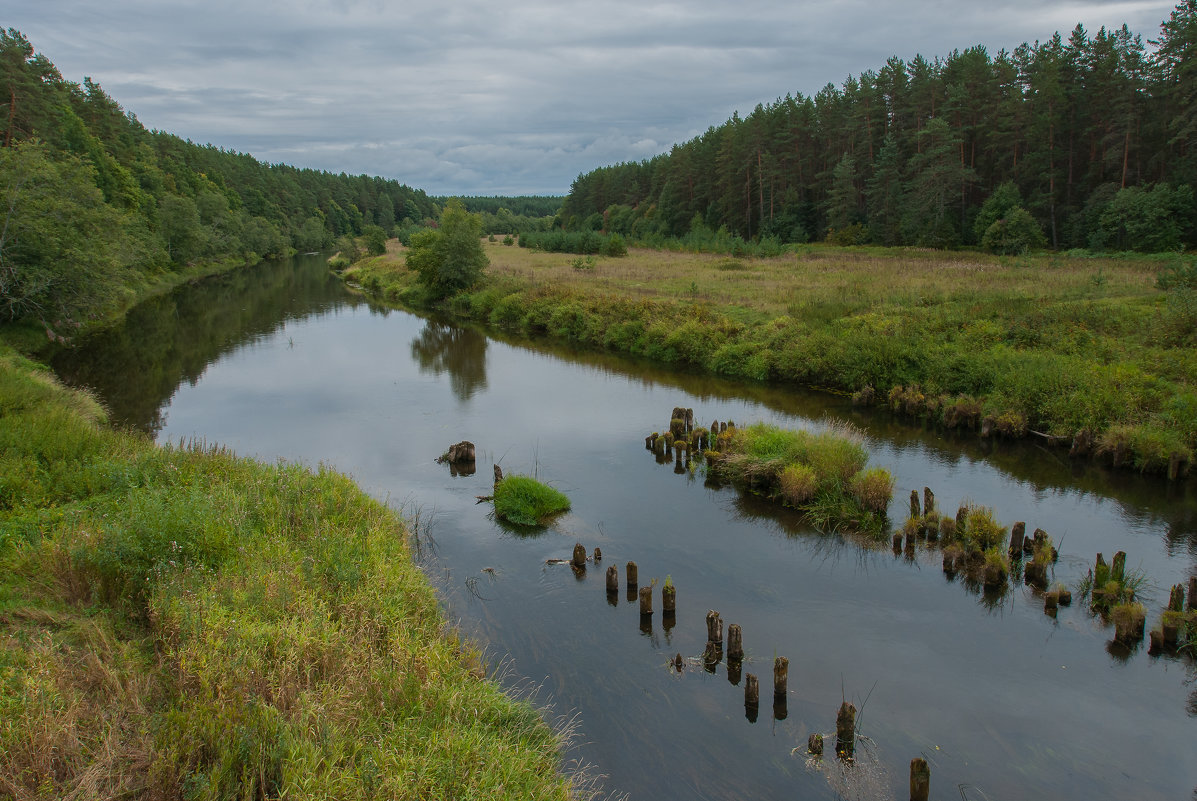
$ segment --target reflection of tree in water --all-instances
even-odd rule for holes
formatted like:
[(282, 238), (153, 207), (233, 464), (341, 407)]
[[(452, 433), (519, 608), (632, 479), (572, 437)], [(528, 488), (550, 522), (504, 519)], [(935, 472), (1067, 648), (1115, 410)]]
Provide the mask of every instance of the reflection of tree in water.
[(487, 338), (476, 330), (448, 325), (429, 320), (419, 335), (411, 343), (411, 355), (418, 361), (421, 372), (439, 374), (448, 372), (453, 393), (460, 400), (465, 401), (478, 391), (486, 388), (486, 358)]

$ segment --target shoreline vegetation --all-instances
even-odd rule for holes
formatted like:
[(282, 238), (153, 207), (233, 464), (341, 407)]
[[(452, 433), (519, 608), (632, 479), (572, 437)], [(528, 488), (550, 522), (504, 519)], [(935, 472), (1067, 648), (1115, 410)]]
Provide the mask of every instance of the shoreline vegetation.
[(779, 256), (750, 258), (632, 248), (627, 257), (577, 257), (482, 241), (490, 265), (479, 284), (443, 298), (431, 296), (404, 263), (405, 248), (392, 240), (386, 254), (359, 261), (343, 273), (346, 280), (376, 297), (415, 309), (434, 310), (528, 336), (545, 336), (597, 349), (639, 356), (742, 380), (790, 383), (850, 394), (861, 404), (883, 405), (916, 422), (977, 431), (983, 436), (1038, 437), (1084, 456), (1174, 479), (1188, 473), (1197, 439), (1197, 293), (1187, 277), (1195, 269), (1181, 256), (1080, 257), (1057, 253), (1004, 256), (962, 251), (817, 245), (787, 246)]
[(107, 426), (101, 406), (90, 395), (61, 386), (48, 369), (0, 346), (0, 796), (65, 797), (86, 788), (95, 796), (188, 797), (507, 797), (562, 799), (586, 795), (579, 778), (560, 773), (559, 752), (567, 732), (553, 731), (530, 703), (510, 698), (486, 677), (480, 654), (448, 627), (429, 584), (411, 557), (408, 524), (339, 473), (289, 464), (265, 465), (201, 443), (171, 448)]

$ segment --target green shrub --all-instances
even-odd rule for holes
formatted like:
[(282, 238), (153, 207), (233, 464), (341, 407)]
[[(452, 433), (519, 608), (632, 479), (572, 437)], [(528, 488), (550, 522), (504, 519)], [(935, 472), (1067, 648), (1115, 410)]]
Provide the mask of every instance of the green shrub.
[(507, 476), (494, 487), (494, 506), (496, 515), (503, 520), (520, 525), (531, 526), (543, 525), (554, 516), (569, 510), (570, 502), (563, 493), (530, 477), (521, 475)]

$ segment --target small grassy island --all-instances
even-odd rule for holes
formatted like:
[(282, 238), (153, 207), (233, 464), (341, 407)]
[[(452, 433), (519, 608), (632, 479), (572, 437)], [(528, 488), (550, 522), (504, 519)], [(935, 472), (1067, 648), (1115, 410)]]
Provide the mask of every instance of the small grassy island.
[(493, 498), (495, 513), (500, 519), (522, 526), (543, 526), (554, 517), (570, 509), (570, 501), (563, 493), (531, 477), (522, 475), (512, 475), (504, 478), (495, 485)]

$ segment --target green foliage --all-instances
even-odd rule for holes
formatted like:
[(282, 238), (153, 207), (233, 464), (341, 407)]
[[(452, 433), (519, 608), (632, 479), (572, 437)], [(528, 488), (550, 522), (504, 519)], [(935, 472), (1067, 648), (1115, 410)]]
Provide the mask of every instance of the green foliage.
[(362, 235), (362, 239), (366, 255), (376, 256), (385, 254), (386, 250), (387, 236), (383, 228), (377, 225), (368, 225), (363, 228)]
[(511, 475), (506, 477), (495, 486), (494, 495), (494, 506), (496, 515), (503, 520), (520, 525), (529, 526), (545, 525), (554, 516), (569, 510), (570, 503), (567, 497), (559, 491), (530, 477), (521, 475)]
[(1025, 253), (1034, 248), (1040, 248), (1046, 246), (1046, 240), (1039, 225), (1025, 209), (1016, 206), (1008, 210), (1003, 217), (994, 221), (985, 231), (980, 244), (987, 251), (1004, 255), (1015, 255)]
[(1193, 189), (1186, 185), (1172, 187), (1164, 182), (1147, 189), (1140, 187), (1128, 187), (1121, 189), (1101, 212), (1099, 221), (1100, 227), (1095, 235), (1097, 244), (1105, 249), (1156, 252), (1178, 251), (1182, 249), (1184, 234), (1193, 224)]
[(1013, 181), (1007, 181), (998, 185), (982, 205), (974, 221), (973, 230), (977, 241), (981, 241), (992, 225), (1007, 217), (1012, 210), (1023, 206), (1023, 202), (1017, 186)]
[(4, 205), (0, 212), (0, 319), (31, 318), (48, 326), (81, 321), (119, 304), (125, 288), (136, 280), (138, 270), (153, 266), (148, 237), (132, 216), (105, 204), (101, 191), (95, 186), (93, 169), (78, 160), (67, 157), (55, 160), (46, 147), (36, 143), (24, 143), (0, 150), (0, 197)]
[(469, 213), (459, 201), (452, 200), (445, 207), (441, 215), (439, 228), (421, 231), (412, 237), (410, 249), (406, 258), (408, 267), (416, 272), (422, 285), (435, 297), (442, 298), (471, 287), (478, 282), (489, 262), (483, 251), (480, 239), (481, 224), (477, 217)]

